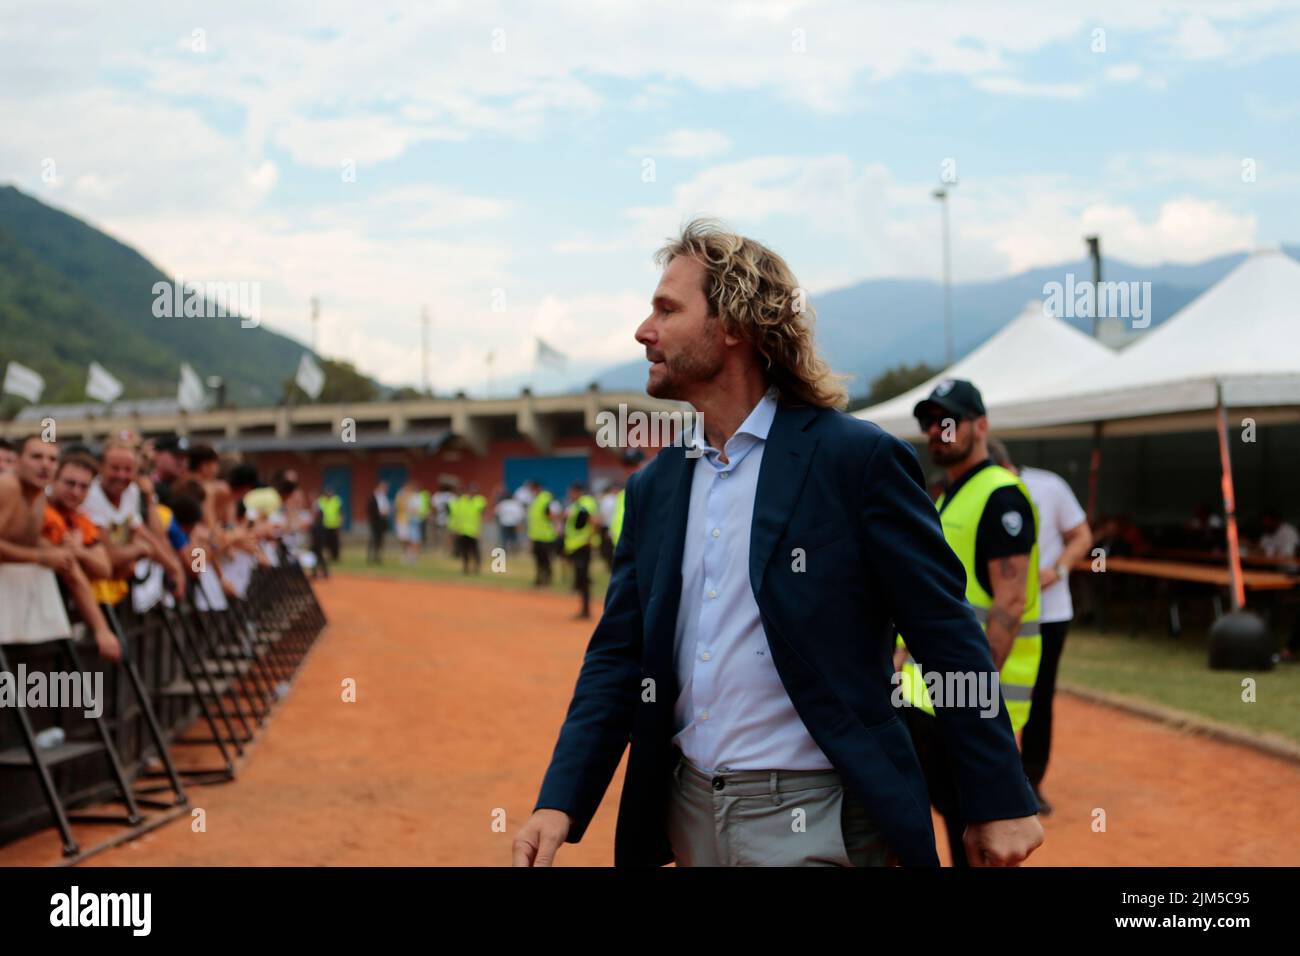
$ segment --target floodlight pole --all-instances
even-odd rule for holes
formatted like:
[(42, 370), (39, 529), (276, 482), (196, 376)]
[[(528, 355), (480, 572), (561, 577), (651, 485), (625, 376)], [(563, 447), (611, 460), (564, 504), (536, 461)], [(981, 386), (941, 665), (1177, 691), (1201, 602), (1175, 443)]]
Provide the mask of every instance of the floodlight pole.
[(1100, 236), (1089, 236), (1084, 238), (1092, 261), (1093, 271), (1094, 301), (1093, 308), (1093, 328), (1092, 333), (1094, 338), (1099, 338), (1100, 283), (1102, 271), (1101, 267)]
[(951, 310), (951, 263), (948, 200), (949, 194), (947, 188), (938, 188), (931, 195), (941, 203), (943, 256), (944, 306), (945, 346), (945, 369), (954, 363), (954, 349)]

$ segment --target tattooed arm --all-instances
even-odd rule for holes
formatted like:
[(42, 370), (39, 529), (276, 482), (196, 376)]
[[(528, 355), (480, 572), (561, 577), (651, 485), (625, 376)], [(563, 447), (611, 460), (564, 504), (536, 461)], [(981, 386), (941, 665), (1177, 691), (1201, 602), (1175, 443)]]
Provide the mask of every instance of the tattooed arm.
[(995, 666), (1000, 670), (1012, 650), (1025, 606), (1025, 595), (1028, 572), (1029, 554), (996, 558), (988, 563), (988, 571), (993, 594), (993, 599), (986, 631)]

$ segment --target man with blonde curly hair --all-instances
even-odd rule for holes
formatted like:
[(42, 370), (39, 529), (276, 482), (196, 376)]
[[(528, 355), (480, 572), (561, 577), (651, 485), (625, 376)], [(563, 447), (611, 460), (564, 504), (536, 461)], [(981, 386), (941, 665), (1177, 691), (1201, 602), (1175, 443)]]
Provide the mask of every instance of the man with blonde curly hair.
[[(965, 595), (964, 568), (946, 543), (913, 448), (872, 425), (841, 413), (846, 393), (814, 347), (811, 309), (789, 266), (775, 252), (712, 221), (696, 220), (656, 254), (663, 273), (636, 336), (650, 362), (647, 393), (690, 403), (699, 414), (691, 448), (667, 447), (629, 481), (611, 581), (534, 813), (513, 841), (516, 865), (550, 865), (560, 844), (581, 839), (630, 741), (616, 836), (615, 865), (830, 865), (937, 864), (926, 785), (906, 727), (895, 710), (894, 636), (900, 628), (934, 671), (996, 682), (989, 645)], [(960, 788), (968, 854), (977, 865), (1018, 865), (1042, 842), (1042, 831), (1001, 696), (993, 709), (976, 700), (936, 700)]]

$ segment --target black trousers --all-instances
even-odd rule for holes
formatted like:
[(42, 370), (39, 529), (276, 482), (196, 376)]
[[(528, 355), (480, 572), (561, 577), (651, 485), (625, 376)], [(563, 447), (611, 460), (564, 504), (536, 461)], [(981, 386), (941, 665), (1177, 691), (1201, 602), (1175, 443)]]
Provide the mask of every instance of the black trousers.
[(1043, 622), (1040, 626), (1042, 638), (1042, 656), (1032, 696), (1030, 716), (1022, 732), (1021, 744), (1023, 764), (1027, 778), (1037, 788), (1046, 773), (1050, 755), (1053, 717), (1053, 702), (1057, 673), (1070, 621)]
[(902, 712), (909, 729), (927, 785), (931, 801), (945, 823), (953, 867), (969, 867), (963, 841), (965, 823), (960, 816), (960, 802), (949, 749), (937, 718), (914, 707), (903, 707)]
[(460, 535), (458, 541), (462, 563), (462, 574), (468, 574), (471, 560), (474, 566), (474, 573), (478, 574), (481, 569), (481, 554), (478, 538), (467, 535)]
[(318, 525), (311, 528), (311, 546), (313, 555), (315, 559), (315, 564), (312, 570), (312, 577), (329, 577), (328, 563), (326, 558), (327, 544), (327, 530)]
[(588, 616), (590, 612), (589, 608), (590, 590), (590, 567), (592, 556), (592, 549), (590, 545), (586, 545), (572, 552), (570, 558), (573, 563), (575, 577), (574, 588), (581, 596), (581, 616)]
[(381, 563), (384, 537), (387, 529), (383, 521), (370, 523), (370, 534), (367, 557), (368, 563)]
[(535, 586), (548, 586), (552, 579), (552, 560), (553, 543), (549, 542), (534, 540), (531, 545), (536, 567)]
[(324, 528), (325, 542), (325, 546), (331, 559), (334, 563), (338, 563), (340, 554), (340, 530), (336, 528)]

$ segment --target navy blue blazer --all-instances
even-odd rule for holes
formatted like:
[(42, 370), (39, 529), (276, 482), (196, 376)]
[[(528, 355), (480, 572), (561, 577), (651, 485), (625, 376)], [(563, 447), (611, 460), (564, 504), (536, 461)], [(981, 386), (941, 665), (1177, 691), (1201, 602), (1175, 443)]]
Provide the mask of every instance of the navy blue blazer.
[[(805, 727), (870, 814), (903, 864), (938, 865), (927, 789), (908, 730), (891, 702), (895, 631), (906, 633), (910, 651), (930, 671), (994, 671), (986, 637), (965, 598), (965, 570), (946, 543), (913, 448), (868, 422), (835, 411), (781, 402), (764, 447), (751, 528), (750, 578), (773, 662)], [(673, 763), (673, 706), (678, 693), (673, 656), (693, 462), (681, 448), (667, 448), (627, 483), (624, 521), (602, 617), (594, 630), (536, 807), (560, 809), (573, 818), (568, 843), (581, 840), (630, 741), (631, 749), (617, 822), (615, 865), (659, 866), (672, 859), (665, 821)], [(964, 820), (983, 821), (1030, 816), (1037, 812), (1004, 705), (989, 719), (973, 705), (937, 709), (951, 747)], [(804, 570), (797, 570), (793, 549), (804, 549)]]

